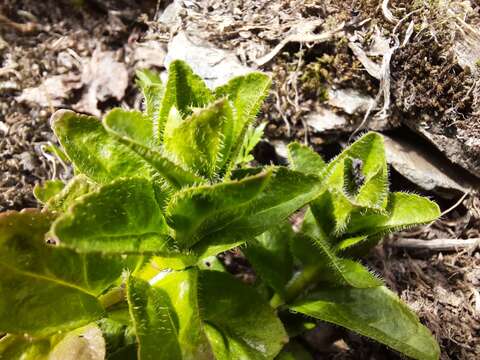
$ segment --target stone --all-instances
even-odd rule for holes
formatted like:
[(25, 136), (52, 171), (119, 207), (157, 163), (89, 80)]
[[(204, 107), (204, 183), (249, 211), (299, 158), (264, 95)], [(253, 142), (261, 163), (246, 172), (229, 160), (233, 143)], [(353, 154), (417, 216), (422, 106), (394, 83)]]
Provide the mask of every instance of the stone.
[(241, 64), (235, 55), (231, 52), (216, 48), (210, 44), (204, 41), (196, 39), (192, 36), (188, 35), (184, 32), (180, 32), (168, 43), (168, 51), (165, 60), (166, 68), (173, 60), (182, 60), (188, 63), (192, 68), (194, 72), (204, 79), (208, 87), (213, 88), (226, 83), (233, 77), (243, 75), (254, 70)]
[(466, 172), (458, 169), (446, 159), (445, 159), (433, 149), (415, 141), (409, 141), (405, 139), (391, 137), (384, 135), (385, 147), (387, 158), (387, 162), (399, 173), (413, 183), (425, 190), (434, 192), (446, 198), (453, 198), (457, 196), (459, 192), (464, 193), (469, 192), (474, 189), (479, 185), (475, 178)]

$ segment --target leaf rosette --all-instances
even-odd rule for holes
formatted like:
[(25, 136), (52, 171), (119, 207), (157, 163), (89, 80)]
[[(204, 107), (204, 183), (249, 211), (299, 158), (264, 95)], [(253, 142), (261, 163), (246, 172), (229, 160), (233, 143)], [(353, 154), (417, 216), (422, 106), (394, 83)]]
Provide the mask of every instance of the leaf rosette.
[[(299, 323), (298, 313), (303, 313), (303, 323), (314, 323), (317, 319), (341, 325), (383, 343), (416, 359), (437, 359), (438, 345), (412, 312), (373, 275), (356, 260), (389, 232), (436, 219), (439, 207), (421, 196), (388, 192), (388, 175), (381, 135), (372, 132), (364, 136), (328, 164), (307, 147), (295, 143), (290, 146), (290, 167), (270, 166), (251, 168), (251, 151), (262, 136), (264, 125), (254, 126), (255, 117), (270, 87), (270, 77), (259, 72), (240, 76), (213, 90), (182, 61), (173, 61), (165, 84), (151, 71), (138, 72), (138, 84), (145, 98), (143, 111), (113, 109), (101, 120), (62, 109), (52, 116), (51, 125), (61, 147), (54, 150), (73, 166), (75, 176), (65, 184), (57, 179), (36, 187), (35, 194), (43, 209), (0, 214), (0, 331), (9, 334), (0, 339), (0, 359), (271, 359), (298, 352), (304, 353), (292, 334), (289, 319)], [(227, 272), (215, 255), (240, 246), (258, 275), (254, 286), (243, 283)], [(308, 206), (301, 230), (295, 233), (288, 222), (289, 216)]]

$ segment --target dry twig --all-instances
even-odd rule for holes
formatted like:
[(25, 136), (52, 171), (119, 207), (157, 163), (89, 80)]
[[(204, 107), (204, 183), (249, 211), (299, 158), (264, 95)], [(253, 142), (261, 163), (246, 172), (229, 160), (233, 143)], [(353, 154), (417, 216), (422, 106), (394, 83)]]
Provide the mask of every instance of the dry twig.
[(400, 238), (391, 244), (395, 247), (409, 249), (440, 251), (454, 251), (468, 249), (476, 249), (480, 244), (480, 238), (460, 239), (440, 239), (428, 240), (408, 238)]
[(304, 31), (306, 32), (297, 32), (287, 36), (271, 51), (265, 55), (258, 59), (253, 60), (259, 67), (264, 65), (273, 59), (287, 44), (291, 42), (306, 43), (317, 43), (326, 42), (332, 40), (338, 33), (344, 29), (345, 25), (343, 22), (341, 25), (334, 29), (330, 31), (326, 31), (322, 33), (318, 34), (314, 34), (310, 32)]
[(22, 23), (18, 23), (11, 20), (2, 14), (0, 14), (0, 26), (7, 27), (8, 27), (18, 32), (25, 34), (32, 33), (40, 30), (40, 25), (33, 22), (29, 22), (24, 24)]

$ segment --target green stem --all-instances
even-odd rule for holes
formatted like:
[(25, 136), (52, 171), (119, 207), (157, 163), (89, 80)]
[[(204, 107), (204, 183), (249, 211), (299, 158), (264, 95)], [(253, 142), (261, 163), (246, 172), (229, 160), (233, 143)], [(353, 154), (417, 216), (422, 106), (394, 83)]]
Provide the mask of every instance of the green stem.
[(289, 303), (296, 299), (312, 282), (319, 274), (320, 268), (316, 266), (307, 266), (301, 271), (297, 273), (287, 285), (284, 298), (277, 294), (272, 297), (270, 304), (273, 308), (277, 308), (282, 305)]
[(99, 300), (102, 305), (105, 309), (107, 309), (112, 306), (125, 300), (126, 296), (126, 292), (124, 287), (119, 286), (119, 287), (112, 288), (112, 289), (103, 295), (99, 297)]

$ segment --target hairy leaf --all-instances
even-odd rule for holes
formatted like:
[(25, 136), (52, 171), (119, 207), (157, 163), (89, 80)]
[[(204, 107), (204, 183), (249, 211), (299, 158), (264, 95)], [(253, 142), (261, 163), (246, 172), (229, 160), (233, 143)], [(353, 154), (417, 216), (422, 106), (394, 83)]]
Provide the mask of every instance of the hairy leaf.
[(440, 215), (440, 210), (437, 204), (424, 197), (415, 194), (399, 193), (390, 193), (388, 199), (388, 203), (386, 211), (381, 213), (371, 212), (365, 214), (359, 213), (354, 213), (347, 231), (348, 237), (365, 236), (364, 241), (349, 242), (343, 241), (340, 246), (344, 251), (350, 248), (352, 252), (346, 252), (345, 255), (364, 254), (374, 246), (385, 234), (418, 225), (428, 223), (437, 219)]
[(97, 191), (78, 199), (70, 209), (56, 220), (53, 226), (53, 234), (60, 240), (60, 244), (82, 252), (97, 251), (112, 253), (140, 253), (144, 252), (167, 253), (173, 251), (173, 246), (165, 220), (160, 206), (157, 202), (155, 193), (152, 185), (148, 180), (140, 178), (129, 178), (115, 181), (103, 186)]
[(255, 240), (249, 241), (243, 249), (244, 253), (258, 275), (271, 287), (279, 294), (284, 295), (285, 287), (288, 282), (291, 278), (293, 273), (293, 259), (290, 250), (289, 244), (294, 235), (291, 225), (286, 221), (259, 235)]
[(102, 183), (106, 183), (120, 177), (136, 176), (150, 178), (152, 174), (152, 169), (141, 157), (107, 133), (100, 122), (94, 117), (77, 114), (71, 111), (63, 110), (59, 110), (52, 117), (52, 127), (63, 148), (70, 159), (73, 163), (77, 171), (86, 175), (95, 181)]
[(147, 147), (154, 147), (155, 145), (152, 119), (137, 110), (125, 110), (120, 108), (116, 108), (107, 113), (103, 120), (104, 126), (108, 132), (121, 138), (126, 138)]
[(250, 73), (246, 75), (233, 78), (226, 84), (215, 89), (215, 98), (219, 99), (226, 98), (232, 102), (236, 111), (236, 117), (234, 127), (234, 138), (238, 137), (246, 130), (246, 126), (251, 123), (258, 112), (262, 103), (268, 92), (272, 80), (266, 75), (262, 73)]
[(230, 219), (222, 217), (228, 213), (232, 217), (242, 215), (241, 210), (241, 206), (251, 201), (263, 190), (271, 176), (271, 172), (263, 172), (261, 174), (249, 177), (239, 181), (233, 181), (209, 186), (205, 185), (184, 190), (176, 194), (168, 206), (167, 210), (169, 225), (176, 230), (176, 241), (185, 247), (190, 247), (200, 240), (207, 234), (212, 231), (212, 227), (220, 226), (227, 224)]
[(345, 327), (364, 336), (369, 337), (413, 358), (421, 360), (435, 360), (439, 358), (439, 347), (427, 328), (421, 325), (417, 316), (390, 291), (384, 287), (366, 289), (350, 288), (323, 289), (310, 295), (289, 307), (294, 311), (325, 321)]
[[(215, 99), (227, 98), (233, 105), (235, 111), (235, 115), (232, 119), (231, 134), (233, 141), (232, 149), (229, 162), (227, 164), (227, 173), (234, 166), (244, 141), (245, 134), (248, 128), (248, 125), (252, 123), (264, 99), (267, 95), (272, 80), (266, 75), (261, 73), (251, 73), (246, 75), (233, 78), (226, 84), (215, 89)], [(225, 141), (228, 143), (230, 138), (228, 136)]]
[(188, 186), (205, 181), (200, 177), (192, 173), (185, 170), (171, 161), (160, 152), (159, 149), (147, 146), (145, 141), (138, 134), (148, 130), (135, 129), (131, 126), (128, 127), (123, 125), (120, 116), (112, 116), (116, 114), (124, 114), (121, 112), (110, 112), (104, 120), (105, 129), (110, 133), (120, 142), (129, 148), (140, 157), (154, 169), (154, 173), (165, 179), (173, 188), (178, 189), (185, 186)]
[(64, 182), (60, 180), (47, 180), (41, 185), (35, 185), (33, 192), (36, 199), (40, 202), (44, 204), (50, 199), (62, 191), (65, 186)]
[(370, 209), (380, 210), (385, 209), (388, 199), (388, 173), (386, 164), (383, 164), (378, 167), (376, 171), (372, 171), (370, 175), (360, 187), (357, 195), (355, 196), (354, 201), (361, 206)]
[[(139, 340), (139, 359), (146, 359), (206, 359), (211, 358), (210, 346), (203, 331), (197, 303), (198, 272), (194, 269), (189, 270), (167, 273), (157, 281), (152, 280), (153, 285), (138, 279), (130, 278), (128, 288), (130, 310), (134, 319), (137, 336)], [(158, 346), (158, 339), (162, 339), (164, 346)]]
[(11, 360), (48, 360), (48, 355), (51, 348), (51, 343), (50, 339), (32, 339), (22, 335), (13, 335), (9, 334), (0, 339), (0, 359)]
[(175, 310), (178, 317), (178, 339), (182, 349), (182, 353), (184, 358), (200, 359), (211, 358), (211, 349), (206, 336), (203, 332), (202, 314), (198, 304), (200, 293), (203, 289), (199, 278), (199, 271), (194, 268), (183, 271), (175, 271), (168, 274), (156, 282), (152, 281), (154, 287), (163, 289), (168, 295), (175, 307)]
[(290, 165), (293, 170), (299, 171), (308, 174), (320, 175), (326, 169), (326, 164), (320, 155), (307, 146), (301, 144), (296, 142), (288, 144), (288, 154)]
[(213, 100), (213, 96), (211, 92), (206, 86), (203, 80), (192, 71), (188, 64), (180, 60), (175, 60), (169, 65), (168, 74), (168, 78), (161, 104), (157, 131), (162, 134), (168, 116), (173, 106), (181, 113), (183, 117), (190, 115), (194, 108), (201, 108), (209, 104)]
[(217, 168), (219, 161), (220, 152), (222, 145), (222, 132), (224, 125), (225, 117), (231, 117), (231, 111), (230, 107), (226, 101), (219, 101), (208, 107), (196, 111), (186, 119), (177, 127), (165, 134), (164, 140), (165, 148), (184, 164), (194, 172), (208, 178), (212, 178)]
[(303, 234), (294, 240), (295, 254), (305, 265), (309, 267), (309, 271), (313, 272), (318, 275), (312, 278), (312, 283), (318, 283), (329, 284), (333, 286), (349, 286), (357, 288), (369, 288), (381, 286), (383, 283), (358, 262), (337, 256), (334, 249), (330, 248), (329, 244), (319, 238), (312, 238)]
[(137, 84), (140, 88), (143, 94), (144, 98), (145, 115), (150, 119), (154, 138), (158, 141), (157, 136), (158, 132), (156, 130), (158, 127), (159, 117), (161, 102), (164, 92), (164, 87), (158, 74), (147, 69), (143, 69), (136, 72), (137, 78)]
[(167, 209), (169, 223), (177, 232), (177, 241), (188, 246), (197, 243), (193, 249), (198, 254), (204, 256), (215, 255), (214, 251), (227, 248), (229, 244), (235, 244), (258, 235), (282, 221), (293, 212), (297, 210), (317, 196), (317, 192), (321, 185), (317, 177), (309, 176), (283, 168), (271, 168), (259, 174), (236, 181), (227, 182), (217, 185), (194, 188), (179, 193), (172, 200)]
[(382, 136), (374, 132), (369, 132), (361, 137), (346, 149), (328, 164), (328, 172), (327, 183), (330, 189), (343, 190), (344, 168), (345, 159), (356, 159), (358, 164), (354, 170), (358, 172), (358, 174), (369, 178), (377, 173), (378, 168), (386, 165), (385, 158), (385, 153)]
[[(78, 327), (98, 318), (103, 314), (103, 309), (95, 296), (119, 276), (122, 270), (115, 267), (115, 263), (103, 261), (101, 257), (95, 257), (94, 264), (89, 263), (92, 258), (78, 255), (68, 250), (50, 247), (45, 244), (45, 235), (49, 228), (52, 218), (47, 214), (32, 210), (19, 213), (13, 212), (4, 213), (0, 217), (0, 291), (0, 332), (25, 333), (38, 336), (47, 335), (54, 332)], [(102, 266), (106, 266), (106, 273), (96, 273)]]
[(321, 183), (318, 177), (311, 175), (306, 175), (280, 167), (267, 170), (272, 173), (263, 191), (251, 201), (241, 207), (241, 216), (234, 210), (221, 215), (228, 225), (222, 226), (215, 225), (213, 231), (208, 234), (205, 239), (198, 243), (193, 250), (197, 253), (206, 256), (216, 254), (217, 249), (223, 251), (227, 249), (229, 244), (237, 246), (243, 241), (258, 235), (281, 222), (294, 212), (302, 207), (317, 196), (321, 187)]
[(128, 299), (138, 341), (138, 355), (141, 360), (152, 359), (171, 359), (176, 360), (182, 358), (180, 346), (177, 338), (178, 320), (177, 316), (170, 299), (163, 289), (151, 287), (146, 281), (132, 277), (130, 277), (127, 284), (128, 294)]
[(62, 212), (66, 211), (78, 198), (96, 190), (98, 186), (83, 175), (77, 175), (67, 183), (63, 189), (58, 193), (55, 196), (51, 197), (45, 205), (45, 209), (48, 209), (49, 211)]
[(199, 301), (202, 319), (205, 323), (205, 330), (217, 359), (273, 359), (279, 352), (288, 339), (282, 324), (271, 307), (256, 293), (254, 289), (244, 284), (227, 273), (214, 271), (201, 271), (199, 279), (200, 285)]
[(364, 288), (380, 286), (383, 283), (373, 275), (359, 263), (351, 260), (339, 257), (330, 241), (316, 224), (315, 219), (310, 211), (307, 211), (301, 230), (291, 241), (291, 248), (293, 253), (308, 270), (306, 271), (311, 278), (309, 283), (324, 283), (336, 286), (343, 286), (347, 285), (353, 287)]
[(251, 152), (259, 142), (263, 136), (264, 130), (266, 123), (263, 123), (255, 127), (252, 125), (249, 126), (245, 134), (244, 141), (242, 145), (237, 158), (234, 165), (239, 165), (246, 164), (254, 160), (254, 158)]

